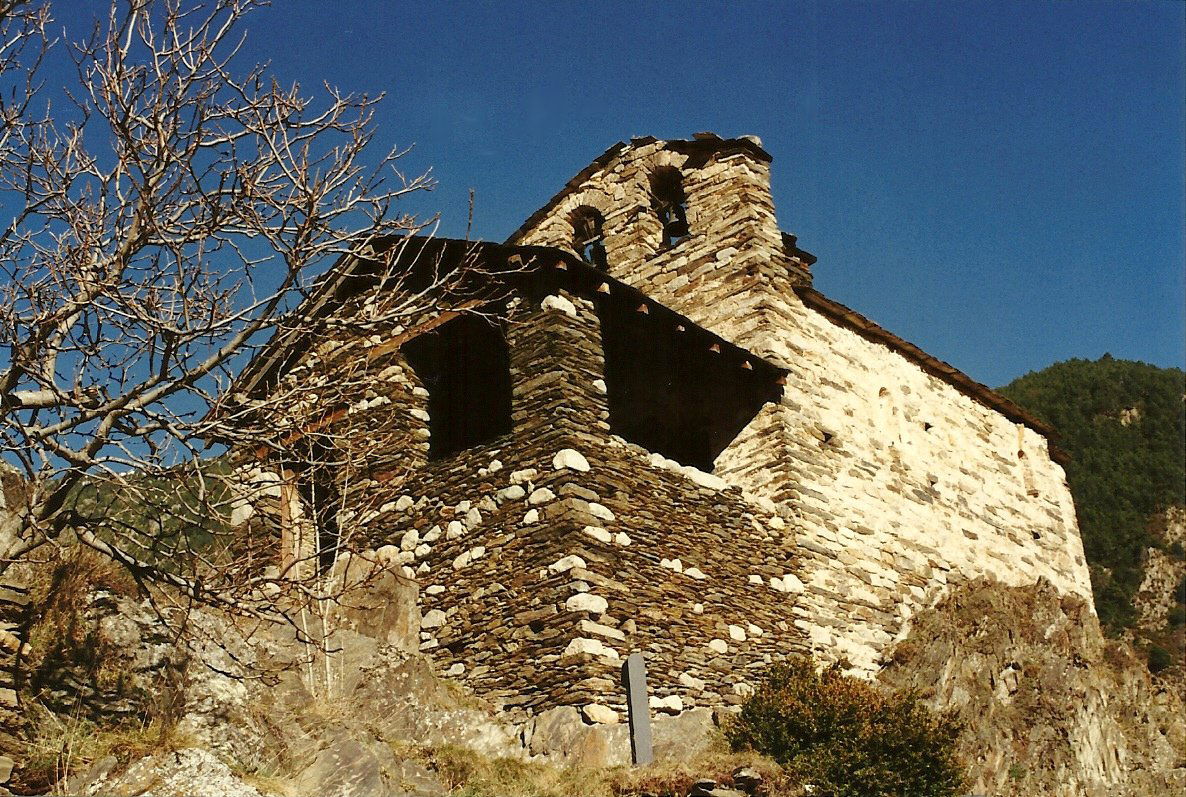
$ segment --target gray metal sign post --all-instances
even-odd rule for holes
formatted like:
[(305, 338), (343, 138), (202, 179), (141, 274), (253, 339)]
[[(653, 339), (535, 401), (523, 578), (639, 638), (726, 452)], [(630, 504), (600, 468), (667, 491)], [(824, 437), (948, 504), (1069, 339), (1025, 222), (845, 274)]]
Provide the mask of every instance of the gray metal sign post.
[(645, 664), (642, 654), (634, 651), (627, 659), (622, 668), (624, 686), (627, 692), (630, 733), (633, 761), (635, 765), (646, 765), (652, 763), (654, 759)]

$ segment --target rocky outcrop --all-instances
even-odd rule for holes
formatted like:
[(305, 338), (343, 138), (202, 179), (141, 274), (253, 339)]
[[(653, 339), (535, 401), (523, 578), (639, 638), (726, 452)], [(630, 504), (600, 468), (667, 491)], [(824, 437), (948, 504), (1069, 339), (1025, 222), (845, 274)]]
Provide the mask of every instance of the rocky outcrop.
[(1140, 614), (1136, 625), (1145, 631), (1158, 632), (1165, 628), (1172, 608), (1183, 600), (1182, 596), (1175, 595), (1175, 590), (1186, 576), (1186, 559), (1172, 553), (1169, 549), (1181, 550), (1181, 546), (1186, 545), (1186, 507), (1171, 507), (1153, 519), (1154, 532), (1167, 549), (1149, 548), (1146, 552), (1144, 564), (1144, 577), (1133, 603)]
[[(173, 746), (132, 762), (103, 757), (70, 781), (70, 794), (142, 793), (162, 797), (192, 793), (197, 783), (203, 792), (231, 797), (253, 797), (278, 790), (341, 797), (352, 795), (443, 795), (449, 790), (425, 762), (437, 748), (463, 748), (482, 758), (549, 761), (561, 766), (607, 767), (630, 764), (628, 726), (605, 713), (587, 716), (574, 707), (564, 707), (519, 724), (452, 682), (438, 677), (427, 657), (405, 652), (408, 640), (391, 638), (391, 629), (404, 626), (404, 618), (391, 618), (391, 605), (348, 617), (329, 639), (330, 656), (309, 647), (294, 626), (249, 626), (208, 610), (191, 610), (187, 617), (187, 633), (179, 641), (146, 602), (100, 589), (89, 595), (81, 608), (82, 637), (107, 653), (103, 669), (123, 673), (118, 689), (101, 689), (93, 673), (64, 656), (53, 671), (42, 672), (36, 699), (67, 716), (86, 717), (100, 729), (147, 722), (163, 709), (171, 713)], [(685, 761), (707, 749), (713, 737), (714, 712), (701, 709), (655, 719), (655, 749), (659, 759)], [(18, 783), (25, 763), (18, 751), (12, 752)], [(364, 597), (353, 603), (358, 612), (373, 602)]]
[(1145, 666), (1124, 643), (1104, 639), (1090, 605), (1077, 597), (1062, 595), (1045, 580), (1030, 587), (1011, 587), (980, 580), (956, 588), (938, 606), (915, 617), (908, 636), (896, 645), (878, 678), (889, 686), (919, 690), (935, 708), (955, 710), (967, 725), (960, 745), (975, 783), (974, 792), (998, 795), (1083, 795), (1104, 797), (1182, 794), (1186, 786), (1186, 714), (1176, 692), (1152, 678)]
[(133, 794), (143, 797), (182, 797), (195, 793), (195, 784), (201, 784), (200, 790), (204, 797), (262, 797), (261, 792), (231, 771), (229, 767), (208, 751), (194, 748), (180, 750), (147, 757), (133, 763), (127, 770), (116, 774), (116, 759), (109, 757), (99, 762), (68, 792), (84, 795)]

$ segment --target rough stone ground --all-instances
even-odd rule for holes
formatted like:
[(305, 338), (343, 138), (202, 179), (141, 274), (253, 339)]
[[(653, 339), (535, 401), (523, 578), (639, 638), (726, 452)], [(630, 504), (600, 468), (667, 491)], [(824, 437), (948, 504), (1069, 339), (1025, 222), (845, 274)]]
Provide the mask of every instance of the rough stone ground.
[(210, 752), (202, 749), (189, 748), (142, 758), (118, 775), (111, 774), (115, 759), (103, 759), (89, 774), (89, 781), (80, 785), (76, 793), (88, 795), (113, 794), (126, 794), (141, 797), (175, 797), (192, 794), (196, 784), (201, 784), (202, 797), (263, 797), (259, 791), (234, 774), (229, 767)]
[[(118, 696), (81, 688), (84, 701), (66, 710), (67, 689), (47, 694), (63, 710), (117, 722), (153, 709), (163, 690), (175, 690), (165, 702), (176, 710), (175, 750), (157, 752), (130, 762), (103, 756), (65, 785), (69, 794), (144, 794), (160, 797), (199, 793), (233, 797), (256, 797), (261, 794), (374, 795), (433, 797), (449, 793), (449, 786), (425, 763), (432, 750), (460, 748), (485, 760), (547, 762), (564, 767), (609, 767), (629, 764), (629, 743), (625, 724), (593, 725), (574, 708), (553, 710), (526, 724), (515, 724), (455, 684), (438, 678), (426, 658), (400, 650), (403, 640), (392, 640), (381, 628), (377, 638), (348, 630), (338, 632), (331, 643), (338, 651), (327, 665), (323, 657), (311, 663), (293, 628), (258, 629), (249, 639), (236, 624), (208, 612), (192, 612), (189, 622), (197, 635), (189, 650), (164, 643), (160, 621), (144, 604), (102, 590), (91, 595), (84, 615), (96, 633), (88, 639), (122, 653), (108, 664), (127, 673)], [(685, 760), (704, 751), (712, 741), (713, 713), (704, 709), (655, 721), (656, 753), (667, 760)], [(61, 672), (56, 676), (75, 686), (87, 680), (86, 672)], [(23, 762), (14, 755), (18, 776)]]
[[(591, 724), (576, 707), (559, 707), (516, 725), (453, 683), (437, 678), (426, 658), (405, 652), (382, 628), (373, 636), (343, 630), (334, 641), (341, 652), (313, 679), (292, 630), (262, 632), (247, 640), (226, 619), (200, 612), (193, 621), (207, 639), (187, 655), (163, 642), (157, 617), (133, 599), (99, 591), (91, 596), (86, 615), (104, 642), (118, 642), (129, 681), (120, 699), (83, 691), (101, 708), (123, 712), (149, 699), (162, 683), (180, 691), (168, 702), (179, 710), (176, 748), (126, 760), (103, 757), (67, 784), (67, 793), (175, 796), (199, 792), (234, 797), (293, 794), (443, 797), (457, 786), (432, 756), (436, 750), (462, 750), (491, 766), (552, 767), (553, 774), (583, 766), (588, 773), (629, 763), (626, 724)], [(1177, 690), (1154, 678), (1123, 643), (1105, 640), (1086, 602), (1061, 595), (1047, 582), (1023, 589), (978, 580), (955, 590), (933, 610), (919, 615), (879, 676), (883, 684), (922, 691), (936, 708), (956, 709), (969, 724), (961, 749), (971, 767), (977, 793), (1000, 795), (1178, 795), (1186, 785), (1186, 723)], [(685, 761), (678, 773), (689, 788), (712, 743), (715, 718), (709, 709), (655, 719), (656, 750), (667, 763)]]
[(1186, 794), (1186, 714), (1178, 691), (1165, 681), (1152, 678), (1144, 664), (1125, 643), (1105, 639), (1087, 602), (1060, 594), (1046, 581), (1031, 587), (1008, 587), (980, 580), (959, 587), (933, 609), (915, 616), (908, 637), (897, 645), (878, 679), (889, 686), (919, 690), (936, 709), (955, 709), (969, 727), (960, 745), (976, 781), (972, 792), (996, 795), (1056, 795), (1098, 797), (1173, 795)]

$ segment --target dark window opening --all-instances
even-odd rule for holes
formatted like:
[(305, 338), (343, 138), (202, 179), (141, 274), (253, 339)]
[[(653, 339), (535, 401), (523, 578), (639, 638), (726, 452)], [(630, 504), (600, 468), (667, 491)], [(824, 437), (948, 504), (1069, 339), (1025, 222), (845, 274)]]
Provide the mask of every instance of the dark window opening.
[(651, 183), (652, 205), (662, 225), (662, 247), (672, 246), (690, 234), (686, 210), (686, 198), (683, 187), (680, 172), (672, 167), (664, 167), (654, 173)]
[(667, 319), (638, 312), (632, 303), (618, 303), (606, 298), (598, 303), (605, 360), (605, 380), (612, 432), (644, 448), (706, 472), (711, 471), (717, 457), (749, 423), (767, 401), (777, 400), (781, 390), (768, 375), (746, 367), (735, 357), (712, 352), (704, 337), (681, 331)]
[(511, 431), (511, 382), (508, 347), (500, 325), (480, 316), (464, 315), (402, 345), (401, 350), (428, 392), (430, 459), (439, 459), (492, 440)]
[(577, 209), (572, 215), (572, 220), (574, 235), (574, 248), (584, 260), (602, 270), (608, 270), (608, 264), (606, 250), (604, 244), (603, 224), (604, 220), (601, 214), (593, 208), (585, 206)]

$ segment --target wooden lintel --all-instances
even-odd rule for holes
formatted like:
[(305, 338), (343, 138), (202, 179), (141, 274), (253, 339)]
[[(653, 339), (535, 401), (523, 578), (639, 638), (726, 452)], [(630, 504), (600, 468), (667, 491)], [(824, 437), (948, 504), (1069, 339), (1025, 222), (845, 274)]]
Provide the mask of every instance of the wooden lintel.
[(434, 329), (462, 315), (464, 311), (480, 306), (481, 302), (474, 299), (463, 304), (456, 310), (445, 311), (427, 321), (368, 350), (367, 355), (367, 361), (370, 362), (399, 348), (411, 339)]

